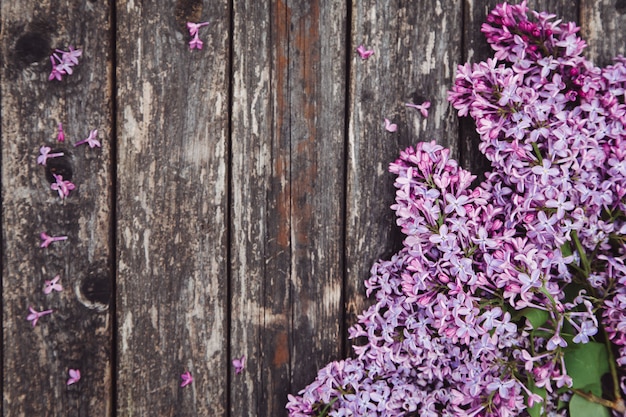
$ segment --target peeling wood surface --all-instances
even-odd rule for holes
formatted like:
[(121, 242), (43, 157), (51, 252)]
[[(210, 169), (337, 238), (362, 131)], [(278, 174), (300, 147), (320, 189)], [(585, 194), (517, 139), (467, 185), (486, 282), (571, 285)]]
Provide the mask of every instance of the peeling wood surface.
[[(112, 124), (113, 95), (112, 84), (111, 3), (69, 2), (50, 0), (42, 2), (1, 2), (2, 101), (2, 224), (3, 414), (14, 416), (64, 416), (111, 415), (113, 381), (112, 344), (113, 317), (109, 308), (114, 277), (112, 245), (112, 151), (114, 131)], [(63, 152), (62, 164), (76, 186), (64, 203), (50, 187), (45, 168), (37, 163), (40, 147), (44, 145)], [(73, 75), (60, 81), (48, 82), (50, 49), (66, 49), (69, 44), (86, 51)], [(73, 143), (87, 137), (91, 129), (96, 129), (103, 148), (73, 147)], [(41, 231), (53, 235), (68, 235), (68, 241), (54, 243), (47, 248), (39, 248)], [(34, 329), (27, 319), (30, 305), (37, 311), (53, 309), (53, 314), (41, 318)], [(44, 281), (59, 276), (64, 291), (43, 294)], [(66, 386), (69, 368), (80, 369), (83, 377), (79, 384)], [(62, 144), (57, 142), (57, 125), (63, 123), (66, 139)], [(60, 162), (55, 159), (48, 167)], [(72, 20), (67, 16), (82, 16)]]
[(305, 1), (252, 2), (238, 0), (234, 4), (234, 51), (242, 51), (233, 55), (233, 110), (232, 173), (232, 327), (231, 350), (233, 357), (244, 355), (248, 358), (247, 371), (233, 378), (231, 408), (232, 415), (256, 415), (271, 416), (284, 407), (288, 394), (304, 387), (322, 365), (341, 356), (341, 347), (336, 336), (343, 333), (341, 295), (343, 279), (344, 150), (345, 112), (344, 102), (346, 57), (344, 51), (347, 27), (345, 6), (339, 1)]
[[(461, 32), (458, 24), (461, 20), (461, 2), (435, 2), (415, 2), (367, 0), (356, 2), (352, 14), (351, 49), (349, 55), (351, 69), (349, 99), (349, 120), (347, 168), (346, 259), (346, 306), (349, 325), (354, 324), (357, 316), (370, 302), (364, 302), (364, 283), (373, 262), (383, 257), (387, 258), (399, 249), (401, 238), (390, 206), (395, 199), (394, 179), (388, 172), (388, 164), (398, 158), (399, 151), (419, 140), (435, 140), (457, 152), (458, 120), (445, 98), (447, 89), (453, 81), (456, 65), (460, 59)], [(418, 110), (406, 107), (406, 103), (420, 104), (431, 100), (430, 117), (424, 118)], [(363, 61), (354, 51), (360, 44), (375, 52), (367, 61)], [(392, 134), (384, 129), (384, 117), (398, 125), (398, 131)]]
[[(227, 366), (227, 314), (228, 192), (227, 188), (229, 75), (229, 9), (227, 1), (212, 5), (211, 10), (203, 10), (201, 2), (147, 2), (119, 1), (117, 5), (117, 95), (117, 245), (118, 267), (116, 299), (118, 327), (117, 350), (118, 413), (122, 415), (201, 416), (223, 415), (226, 411)], [(210, 16), (211, 25), (199, 29), (205, 50), (189, 50), (185, 21), (196, 21)], [(180, 374), (187, 371), (194, 376), (193, 384), (185, 388), (180, 387)]]
[(620, 55), (626, 56), (626, 2), (622, 0), (582, 0), (580, 6), (581, 35), (586, 41), (588, 46), (585, 52), (586, 56), (599, 66), (605, 66), (610, 65), (613, 61), (613, 57)]
[[(372, 301), (365, 298), (363, 284), (375, 259), (388, 258), (402, 242), (389, 206), (394, 202), (393, 178), (386, 170), (401, 150), (419, 140), (433, 139), (450, 148), (466, 168), (485, 171), (471, 123), (457, 118), (445, 99), (459, 63), (483, 60), (490, 54), (479, 27), (497, 0), (410, 2), (395, 0), (279, 0), (272, 2), (240, 0), (114, 1), (1, 1), (2, 213), (3, 415), (52, 416), (285, 416), (286, 396), (308, 385), (327, 362), (351, 354), (346, 330)], [(529, 7), (549, 10), (563, 19), (581, 21), (588, 56), (601, 65), (608, 65), (612, 56), (626, 53), (626, 9), (620, 0), (529, 0)], [(77, 188), (64, 203), (49, 188), (45, 169), (35, 163), (41, 145), (65, 150)], [(85, 50), (75, 73), (61, 82), (48, 82), (50, 50), (70, 44)], [(189, 51), (186, 21), (210, 21), (199, 33), (205, 48)], [(70, 146), (97, 127), (103, 149)], [(29, 307), (56, 310), (33, 328), (26, 319)], [(44, 295), (43, 282), (59, 274), (65, 291)], [(39, 249), (41, 231), (70, 238)], [(428, 119), (404, 104), (427, 101), (432, 103)], [(78, 384), (66, 386), (68, 368), (80, 368), (83, 377)], [(246, 371), (236, 376), (230, 361), (245, 354)], [(55, 142), (58, 121), (64, 124), (67, 140), (63, 145)], [(355, 51), (360, 44), (375, 51), (365, 62)], [(194, 383), (181, 389), (180, 374), (191, 371)], [(399, 126), (393, 134), (384, 129), (384, 117)]]

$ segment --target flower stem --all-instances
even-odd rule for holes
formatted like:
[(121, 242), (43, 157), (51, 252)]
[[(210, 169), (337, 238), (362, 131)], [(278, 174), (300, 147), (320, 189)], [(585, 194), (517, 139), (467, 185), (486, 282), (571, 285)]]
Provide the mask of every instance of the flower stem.
[[(624, 409), (624, 401), (621, 395), (619, 382), (619, 378), (617, 372), (616, 363), (613, 351), (611, 342), (606, 331), (606, 329), (602, 328), (604, 334), (605, 340), (608, 356), (608, 361), (613, 383), (613, 394), (616, 402), (621, 403), (621, 405)], [(626, 411), (626, 409), (623, 410)]]
[(591, 269), (590, 264), (586, 255), (586, 253), (579, 239), (575, 230), (573, 230), (569, 233), (571, 237), (574, 242), (577, 252), (578, 251), (581, 263), (586, 276), (588, 277), (591, 273)]
[(607, 400), (603, 398), (599, 397), (594, 394), (590, 392), (581, 391), (580, 389), (572, 389), (572, 392), (582, 397), (588, 401), (599, 404), (606, 407), (614, 410), (620, 413), (626, 412), (626, 405), (621, 397), (613, 401)]
[(335, 397), (331, 399), (331, 401), (327, 404), (326, 404), (324, 408), (320, 413), (318, 416), (321, 417), (326, 417), (330, 408), (339, 398), (340, 397)]

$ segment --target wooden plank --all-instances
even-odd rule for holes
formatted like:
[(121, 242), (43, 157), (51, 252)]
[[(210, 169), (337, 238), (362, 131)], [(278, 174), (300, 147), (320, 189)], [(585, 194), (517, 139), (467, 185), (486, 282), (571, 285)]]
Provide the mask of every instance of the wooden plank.
[[(228, 201), (227, 197), (229, 54), (230, 11), (228, 1), (215, 2), (210, 9), (203, 9), (202, 1), (142, 2), (120, 0), (117, 4), (118, 156), (117, 240), (118, 258), (117, 308), (118, 316), (117, 416), (224, 416), (227, 409), (227, 287)], [(199, 29), (199, 37), (204, 43), (203, 50), (190, 50), (186, 21), (210, 20), (210, 24)], [(180, 374), (189, 370), (195, 380), (190, 386), (180, 387)]]
[(235, 1), (234, 5), (233, 118), (233, 150), (232, 291), (232, 356), (247, 355), (249, 364), (244, 374), (233, 377), (231, 415), (275, 416), (283, 414), (288, 393), (296, 392), (312, 381), (321, 366), (340, 355), (341, 322), (343, 309), (341, 298), (343, 265), (344, 159), (344, 119), (346, 11), (342, 1), (295, 1), (261, 2)]
[(608, 0), (581, 0), (580, 22), (581, 26), (581, 35), (588, 45), (584, 53), (593, 62), (599, 66), (605, 66), (610, 65), (613, 61), (613, 57), (620, 55), (626, 56), (626, 2), (622, 1)]
[[(278, 46), (272, 39), (272, 11), (269, 2), (251, 2), (243, 0), (233, 2), (233, 50), (241, 52), (233, 54), (232, 161), (232, 226), (231, 266), (232, 270), (231, 351), (234, 357), (247, 356), (245, 372), (232, 377), (230, 416), (248, 415), (265, 416), (280, 407), (285, 388), (289, 386), (286, 336), (289, 330), (289, 317), (283, 304), (288, 305), (288, 269), (281, 270), (279, 266), (289, 265), (289, 213), (276, 211), (276, 206), (288, 207), (288, 172), (284, 167), (289, 163), (286, 156), (277, 154), (275, 141), (272, 102), (276, 97), (275, 77), (272, 70), (273, 48)], [(277, 217), (283, 222), (281, 230), (270, 229), (269, 222), (272, 217)]]
[[(452, 2), (422, 2), (407, 2), (391, 0), (365, 0), (354, 3), (352, 14), (352, 32), (349, 131), (346, 260), (347, 269), (346, 304), (349, 325), (356, 323), (356, 316), (372, 301), (365, 301), (364, 282), (374, 261), (381, 258), (388, 258), (400, 248), (402, 236), (395, 224), (394, 214), (389, 208), (395, 199), (394, 178), (387, 170), (388, 164), (396, 159), (401, 151), (419, 141), (435, 140), (458, 154), (456, 115), (447, 102), (447, 91), (451, 85), (456, 67), (460, 59), (461, 23), (461, 4)], [(426, 119), (417, 110), (405, 107), (405, 103), (419, 103), (431, 101), (430, 114)], [(374, 51), (374, 55), (364, 62), (354, 51), (360, 44)], [(398, 126), (397, 132), (391, 133), (384, 129), (383, 118), (388, 118)]]
[[(480, 29), (485, 22), (489, 13), (501, 0), (476, 1), (470, 0), (465, 0), (464, 9), (463, 56), (462, 63), (467, 62), (477, 63), (493, 56), (493, 52)], [(478, 175), (490, 170), (490, 164), (478, 150), (480, 139), (475, 130), (475, 124), (470, 117), (460, 119), (460, 161), (463, 167)], [(529, 0), (528, 4), (529, 10), (545, 11), (557, 15), (556, 19), (561, 19), (565, 22), (570, 21), (576, 21), (578, 16), (578, 0)]]
[[(25, 1), (1, 1), (1, 70), (2, 216), (3, 399), (2, 415), (10, 416), (110, 416), (112, 400), (112, 323), (109, 307), (113, 282), (111, 234), (112, 166), (112, 93), (111, 2)], [(68, 44), (83, 50), (73, 74), (60, 81), (47, 81), (51, 68), (49, 56), (55, 48), (67, 50)], [(64, 201), (50, 187), (51, 170), (56, 167), (58, 173), (75, 183), (76, 187)], [(42, 145), (64, 152), (64, 157), (48, 161), (47, 168), (36, 163)], [(91, 129), (96, 129), (103, 148), (75, 147), (71, 144), (87, 137)], [(68, 241), (52, 243), (48, 248), (41, 248), (40, 232), (68, 236)], [(34, 329), (27, 319), (30, 305), (37, 311), (52, 309), (53, 313), (40, 319)], [(43, 293), (44, 282), (56, 276), (60, 276), (61, 292)], [(76, 384), (66, 386), (69, 368), (81, 370), (82, 379)], [(57, 125), (63, 123), (66, 137), (63, 143), (57, 142)]]

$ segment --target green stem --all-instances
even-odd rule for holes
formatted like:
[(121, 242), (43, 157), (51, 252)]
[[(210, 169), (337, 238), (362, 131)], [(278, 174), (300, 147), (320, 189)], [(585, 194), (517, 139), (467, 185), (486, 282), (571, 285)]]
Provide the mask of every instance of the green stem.
[(573, 230), (569, 233), (572, 239), (579, 254), (581, 263), (586, 277), (589, 277), (591, 270), (590, 264), (587, 257), (585, 252), (575, 230)]
[(605, 329), (603, 328), (604, 337), (608, 355), (608, 360), (613, 384), (615, 402), (619, 400), (623, 404), (624, 402), (621, 396), (619, 381), (616, 364), (611, 342)]
[(318, 416), (319, 417), (326, 417), (329, 409), (339, 398), (340, 397), (334, 397), (324, 408)]
[(543, 159), (540, 151), (537, 144), (534, 141), (532, 144), (533, 149), (540, 165), (541, 164), (543, 163)]
[(582, 397), (588, 401), (598, 404), (617, 411), (617, 412), (622, 413), (626, 412), (626, 406), (622, 398), (619, 398), (614, 401), (607, 400), (603, 398), (598, 397), (592, 393), (579, 390), (580, 389), (572, 389), (572, 392)]

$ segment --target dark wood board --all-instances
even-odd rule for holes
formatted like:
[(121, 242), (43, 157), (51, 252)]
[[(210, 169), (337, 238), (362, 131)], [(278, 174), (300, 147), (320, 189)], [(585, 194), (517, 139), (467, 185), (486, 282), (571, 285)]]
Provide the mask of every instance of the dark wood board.
[[(497, 1), (309, 0), (248, 1), (234, 0), (116, 1), (0, 0), (0, 98), (1, 114), (3, 387), (2, 415), (51, 416), (285, 416), (287, 397), (307, 386), (326, 363), (352, 354), (346, 330), (370, 303), (363, 284), (374, 261), (388, 258), (402, 246), (392, 209), (395, 191), (388, 166), (406, 146), (432, 139), (449, 148), (463, 166), (479, 174), (489, 167), (479, 153), (473, 122), (458, 118), (446, 99), (459, 63), (482, 61), (492, 54), (479, 28)], [(529, 0), (527, 6), (578, 22), (588, 46), (584, 54), (599, 65), (610, 65), (613, 56), (625, 53), (626, 2), (622, 0)], [(70, 156), (54, 163), (70, 164), (77, 189), (62, 203), (36, 160), (42, 145), (60, 148)], [(61, 81), (48, 81), (51, 51), (71, 45), (85, 50), (75, 73)], [(190, 50), (186, 22), (210, 21), (200, 29), (203, 50)], [(26, 318), (30, 307), (56, 310), (33, 328)], [(102, 148), (71, 146), (97, 128)], [(43, 294), (43, 284), (58, 274), (65, 289), (61, 293)], [(70, 237), (41, 249), (40, 232)], [(404, 104), (431, 101), (428, 119)], [(82, 370), (80, 383), (66, 386), (69, 367)], [(248, 359), (243, 373), (235, 374), (231, 361), (244, 355)], [(191, 371), (195, 382), (180, 388), (181, 373)], [(375, 53), (363, 61), (355, 50), (361, 44)], [(66, 143), (56, 143), (58, 121), (65, 127)], [(394, 133), (384, 130), (385, 117), (398, 126)]]
[(281, 416), (289, 393), (299, 391), (316, 376), (317, 370), (329, 361), (340, 358), (343, 311), (341, 300), (343, 277), (345, 86), (347, 11), (340, 1), (308, 1), (234, 2), (232, 181), (232, 356), (247, 355), (248, 363), (246, 372), (232, 377), (231, 415)]
[[(210, 8), (201, 1), (139, 2), (130, 0), (117, 2), (117, 133), (118, 137), (117, 182), (117, 381), (117, 416), (216, 416), (225, 414), (227, 406), (228, 252), (228, 133), (230, 12), (228, 1), (215, 2)], [(210, 25), (200, 28), (199, 35), (204, 44), (203, 50), (190, 50), (186, 22), (208, 21)], [(195, 380), (190, 386), (180, 387), (181, 374), (189, 370)]]
[[(42, 416), (69, 416), (110, 415), (112, 402), (112, 319), (111, 310), (113, 278), (112, 223), (112, 171), (113, 97), (112, 82), (111, 3), (106, 1), (98, 2), (32, 1), (1, 1), (1, 28), (2, 198), (3, 415)], [(69, 44), (84, 51), (72, 75), (60, 80), (47, 80), (52, 67), (49, 58), (54, 49), (67, 50)], [(51, 173), (55, 170), (77, 186), (64, 201), (50, 187)], [(47, 168), (36, 163), (42, 145), (62, 151), (64, 157), (48, 161)], [(102, 148), (72, 147), (73, 143), (87, 137), (91, 129), (97, 129)], [(41, 248), (40, 232), (68, 236), (68, 241), (52, 243), (48, 248)], [(30, 305), (37, 311), (53, 309), (53, 314), (41, 318), (34, 328), (27, 319)], [(64, 291), (47, 294), (43, 293), (44, 281), (53, 279), (58, 274)], [(69, 368), (81, 370), (82, 379), (76, 384), (66, 385)], [(57, 125), (60, 121), (64, 126), (65, 142), (57, 142)]]
[(604, 66), (611, 65), (614, 57), (619, 55), (626, 56), (626, 1), (620, 0), (581, 0), (580, 5), (580, 15), (581, 35), (586, 42), (588, 46), (584, 53), (593, 62), (599, 66)]
[[(401, 150), (420, 141), (435, 140), (444, 146), (451, 148), (454, 155), (458, 154), (458, 125), (456, 116), (447, 101), (447, 91), (453, 80), (455, 68), (461, 58), (460, 43), (461, 3), (447, 2), (417, 2), (367, 0), (355, 2), (352, 12), (352, 31), (349, 55), (351, 68), (348, 121), (349, 125), (347, 165), (346, 296), (347, 325), (355, 324), (357, 315), (373, 301), (365, 301), (364, 281), (368, 276), (373, 262), (381, 258), (387, 259), (401, 247), (402, 236), (395, 224), (395, 217), (390, 207), (395, 198), (394, 179), (388, 171), (388, 164), (396, 160)], [(425, 101), (431, 101), (429, 116), (425, 119), (418, 110), (406, 107), (405, 103), (421, 104)], [(360, 44), (375, 52), (368, 60), (362, 60), (355, 50)], [(397, 131), (393, 133), (384, 130), (384, 117), (397, 124)]]

